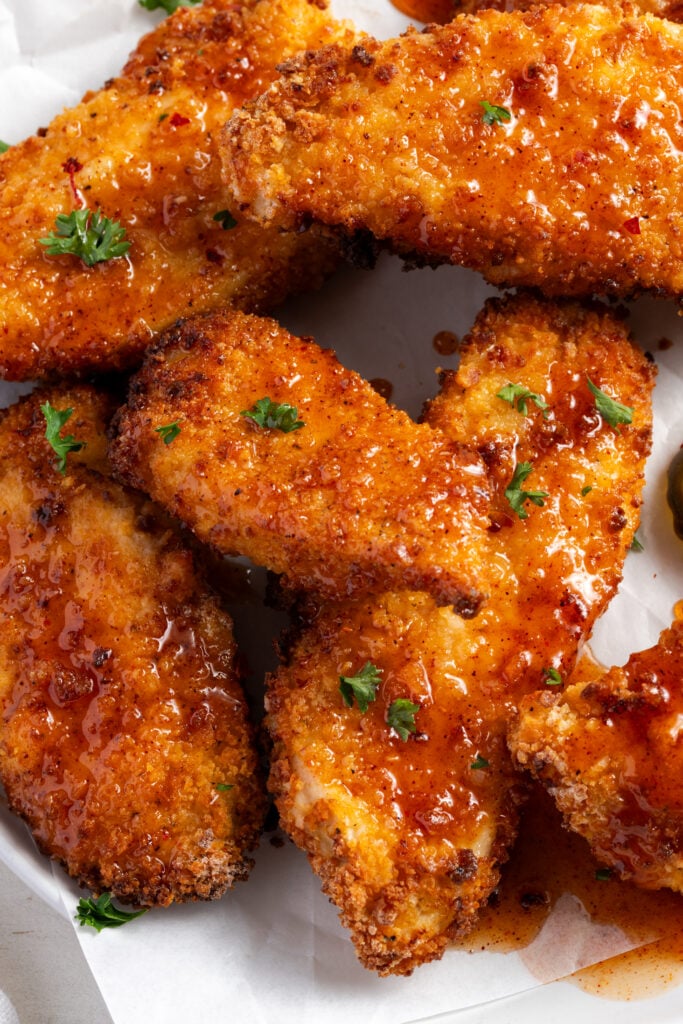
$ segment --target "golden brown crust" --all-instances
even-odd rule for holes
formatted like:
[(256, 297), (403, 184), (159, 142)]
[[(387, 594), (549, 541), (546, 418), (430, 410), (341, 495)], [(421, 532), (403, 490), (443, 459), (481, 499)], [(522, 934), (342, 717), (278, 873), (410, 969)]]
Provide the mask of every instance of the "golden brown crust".
[[(651, 425), (650, 395), (653, 373), (647, 361), (631, 344), (623, 324), (605, 309), (553, 304), (524, 296), (488, 303), (466, 341), (458, 374), (445, 376), (443, 391), (426, 416), (456, 440), (478, 445), (488, 462), (496, 497), (488, 548), (492, 594), (475, 620), (463, 622), (422, 594), (393, 593), (332, 606), (304, 605), (310, 622), (293, 637), (284, 665), (270, 680), (267, 723), (275, 744), (270, 780), (285, 828), (306, 852), (351, 933), (363, 964), (382, 973), (405, 973), (442, 953), (450, 937), (467, 931), (494, 885), (515, 833), (520, 790), (505, 750), (506, 727), (521, 695), (545, 685), (545, 668), (570, 672), (579, 646), (613, 593), (635, 528)], [(530, 460), (535, 468), (529, 486), (550, 492), (543, 507), (529, 506), (528, 520), (518, 519), (503, 496), (516, 460)], [(383, 670), (381, 688), (366, 713), (343, 706), (338, 676), (356, 674), (368, 660)], [(599, 418), (584, 380), (588, 369), (597, 383), (634, 405), (633, 425), (616, 432)], [(400, 696), (420, 705), (415, 721), (420, 734), (402, 743), (385, 723), (389, 703)], [(495, 395), (507, 382), (520, 383), (545, 398), (547, 416), (529, 400), (526, 416)], [(479, 754), (489, 765), (474, 770)], [(589, 481), (594, 491), (580, 494)]]
[[(480, 270), (495, 285), (534, 285), (553, 295), (630, 294), (646, 289), (675, 297), (683, 293), (683, 221), (677, 198), (683, 179), (682, 137), (677, 102), (683, 83), (679, 54), (683, 43), (683, 28), (652, 16), (624, 16), (620, 10), (575, 3), (509, 13), (490, 10), (456, 18), (451, 24), (381, 43), (366, 37), (356, 47), (333, 46), (291, 62), (286, 73), (264, 96), (233, 115), (223, 136), (225, 177), (242, 211), (262, 223), (290, 227), (313, 218), (348, 232), (367, 231), (402, 254), (424, 262), (452, 262)], [(487, 125), (483, 102), (507, 108), (511, 120)]]
[[(230, 620), (199, 580), (176, 529), (146, 500), (82, 464), (101, 458), (107, 402), (86, 387), (35, 393), (4, 413), (0, 429), (0, 776), (12, 809), (26, 819), (41, 850), (61, 862), (72, 876), (96, 892), (109, 891), (126, 901), (147, 905), (219, 897), (235, 880), (246, 877), (250, 862), (246, 855), (257, 843), (265, 805), (245, 703), (238, 681)], [(47, 398), (55, 408), (75, 407), (67, 428), (88, 447), (68, 457), (66, 476), (58, 474), (37, 405)]]
[(646, 888), (668, 887), (683, 892), (683, 806), (680, 783), (682, 765), (680, 735), (683, 705), (680, 682), (683, 675), (683, 623), (677, 622), (662, 633), (656, 646), (632, 656), (623, 668), (602, 669), (588, 658), (582, 659), (563, 693), (530, 696), (522, 702), (519, 719), (510, 732), (510, 746), (518, 762), (546, 785), (564, 816), (568, 826), (587, 838), (596, 857), (620, 876)]
[[(295, 338), (271, 320), (235, 313), (187, 320), (168, 332), (149, 354), (143, 369), (132, 382), (128, 405), (117, 416), (112, 459), (123, 480), (144, 490), (222, 552), (247, 554), (252, 560), (288, 577), (290, 584), (339, 598), (361, 590), (399, 585), (433, 592), (440, 604), (452, 603), (463, 616), (477, 613), (487, 583), (483, 549), (488, 523), (488, 489), (483, 464), (477, 455), (387, 404), (367, 382), (340, 364), (331, 350), (322, 350), (309, 339)], [(259, 427), (242, 413), (264, 397), (295, 407), (306, 426), (288, 433)], [(178, 420), (182, 431), (172, 444), (163, 444), (155, 428)]]
[[(232, 0), (212, 0), (192, 9), (182, 8), (142, 39), (120, 76), (85, 97), (80, 105), (57, 116), (47, 130), (8, 150), (0, 159), (0, 202), (4, 225), (0, 246), (0, 375), (13, 380), (125, 367), (136, 362), (155, 333), (182, 315), (230, 304), (251, 310), (269, 307), (294, 290), (317, 286), (336, 263), (336, 246), (311, 236), (293, 237), (243, 224), (226, 231), (213, 216), (232, 205), (221, 180), (216, 137), (228, 114), (247, 97), (260, 93), (274, 77), (277, 62), (300, 50), (336, 39), (344, 32), (316, 5), (303, 0), (265, 0), (243, 3)], [(73, 185), (89, 208), (99, 210), (125, 227), (131, 247), (127, 256), (87, 267), (75, 256), (48, 256), (39, 241), (54, 229), (56, 216), (78, 207), (67, 163), (74, 160)]]

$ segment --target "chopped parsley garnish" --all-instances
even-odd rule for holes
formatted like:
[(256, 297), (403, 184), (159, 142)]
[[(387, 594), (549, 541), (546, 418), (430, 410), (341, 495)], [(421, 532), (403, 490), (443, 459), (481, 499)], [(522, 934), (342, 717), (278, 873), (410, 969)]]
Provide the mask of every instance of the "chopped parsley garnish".
[(85, 447), (85, 442), (77, 441), (73, 435), (60, 436), (60, 432), (73, 413), (73, 407), (61, 411), (52, 407), (48, 401), (39, 407), (46, 420), (45, 436), (58, 457), (56, 468), (62, 475), (66, 474), (67, 455), (71, 452), (77, 452)]
[(562, 685), (562, 678), (557, 669), (550, 667), (543, 669), (545, 684), (551, 686), (555, 686)]
[(528, 518), (528, 514), (523, 506), (527, 500), (540, 507), (544, 505), (544, 499), (548, 497), (548, 492), (524, 490), (521, 486), (533, 469), (531, 462), (521, 462), (516, 467), (512, 479), (505, 491), (505, 495), (511, 507), (521, 520)]
[(219, 792), (226, 792), (234, 788), (233, 784), (228, 784), (217, 782), (219, 783), (214, 783), (214, 788)]
[(602, 868), (596, 870), (595, 875), (596, 880), (601, 881), (609, 881), (612, 877), (612, 870), (608, 868)]
[(497, 397), (507, 402), (514, 408), (523, 415), (526, 416), (528, 411), (527, 402), (532, 401), (539, 409), (543, 411), (543, 417), (547, 419), (549, 407), (543, 398), (538, 394), (533, 392), (522, 385), (518, 384), (509, 383), (496, 394)]
[(213, 216), (212, 220), (219, 222), (225, 231), (230, 230), (237, 226), (237, 222), (228, 209), (217, 211)]
[(644, 551), (644, 546), (638, 537), (636, 532), (633, 537), (632, 541), (630, 545), (630, 549), (636, 552), (640, 552)]
[(286, 404), (275, 403), (267, 396), (255, 402), (251, 409), (241, 411), (240, 415), (249, 418), (260, 427), (266, 429), (277, 429), (286, 433), (305, 427), (305, 422), (297, 418), (298, 414), (296, 407)]
[(164, 112), (159, 115), (158, 120), (159, 124), (165, 120), (170, 116), (168, 112)]
[(589, 388), (595, 399), (595, 406), (598, 412), (609, 425), (618, 430), (618, 424), (631, 424), (633, 415), (633, 408), (622, 404), (610, 397), (594, 385), (588, 376), (586, 379)]
[(12, 147), (8, 144), (0, 139), (0, 154), (4, 153), (5, 152)]
[(581, 496), (585, 497), (586, 495), (592, 491), (593, 487), (592, 485), (585, 485), (581, 490)]
[(99, 211), (91, 211), (87, 207), (67, 214), (58, 214), (55, 224), (56, 231), (51, 232), (49, 236), (40, 239), (40, 244), (47, 246), (47, 255), (73, 255), (81, 259), (86, 266), (90, 267), (97, 263), (124, 256), (130, 248), (130, 243), (125, 240), (125, 229), (121, 227), (119, 222), (110, 220)]
[(377, 689), (381, 681), (381, 674), (382, 670), (378, 668), (368, 660), (358, 674), (350, 677), (340, 676), (340, 684), (339, 689), (346, 707), (352, 707), (355, 699), (362, 714), (367, 712), (369, 704), (375, 701)]
[(417, 728), (415, 722), (415, 715), (420, 709), (420, 705), (412, 703), (409, 699), (402, 698), (393, 701), (389, 707), (386, 719), (388, 725), (395, 730), (403, 741), (407, 741), (409, 734), (417, 732)]
[(169, 424), (160, 426), (154, 429), (161, 437), (165, 445), (171, 444), (181, 432), (181, 428), (177, 420)]
[(484, 124), (491, 126), (496, 125), (500, 125), (505, 122), (509, 122), (512, 116), (509, 110), (505, 107), (492, 104), (487, 101), (480, 101), (480, 105), (484, 111), (482, 118)]
[(110, 893), (105, 893), (96, 899), (92, 898), (80, 898), (75, 918), (81, 926), (89, 925), (99, 932), (106, 928), (119, 927), (147, 912), (148, 907), (135, 911), (127, 912), (119, 909), (112, 904), (112, 899)]
[(476, 758), (470, 765), (471, 769), (477, 770), (481, 770), (490, 767), (490, 762), (479, 754), (478, 753)]
[(138, 0), (140, 6), (150, 11), (161, 9), (165, 10), (169, 14), (173, 14), (179, 7), (188, 7), (193, 6), (201, 2), (201, 0)]

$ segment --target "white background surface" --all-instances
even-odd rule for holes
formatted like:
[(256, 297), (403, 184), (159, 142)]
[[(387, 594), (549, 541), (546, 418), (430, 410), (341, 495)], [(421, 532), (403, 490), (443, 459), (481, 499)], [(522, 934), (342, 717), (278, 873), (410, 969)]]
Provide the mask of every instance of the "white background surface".
[[(277, 1019), (280, 1024), (356, 1019), (397, 1023), (534, 983), (511, 967), (514, 958), (499, 958), (485, 969), (480, 958), (466, 958), (456, 974), (453, 960), (420, 969), (412, 979), (376, 979), (356, 966), (349, 944), (302, 856), (291, 848), (276, 852), (266, 842), (252, 881), (215, 907), (181, 908), (143, 918), (126, 929), (98, 936), (84, 929), (74, 934), (70, 920), (78, 895), (57, 873), (60, 895), (47, 875), (34, 872), (30, 843), (0, 805), (0, 855), (70, 912), (60, 919), (3, 869), (0, 875), (0, 984), (15, 998), (23, 1024), (105, 1024), (109, 1019), (77, 948), (80, 939), (119, 1024), (253, 1022)], [(344, 271), (317, 296), (295, 301), (282, 316), (287, 325), (338, 349), (341, 360), (369, 377), (386, 377), (395, 385), (394, 400), (414, 415), (436, 388), (435, 367), (450, 364), (433, 351), (430, 341), (438, 329), (466, 332), (489, 290), (476, 275), (451, 268), (404, 275), (395, 261), (385, 260), (374, 274)], [(0, 108), (0, 137), (14, 142), (119, 68), (138, 35), (155, 21), (131, 0), (0, 0), (0, 91), (13, 100)], [(608, 660), (619, 660), (654, 641), (661, 626), (669, 621), (673, 601), (683, 593), (683, 547), (673, 536), (663, 500), (663, 470), (683, 439), (683, 353), (675, 349), (657, 356), (663, 372), (657, 389), (658, 419), (655, 457), (648, 470), (649, 488), (642, 531), (646, 554), (629, 558), (625, 585), (601, 628), (597, 649)], [(638, 1008), (604, 1003), (565, 985), (536, 990), (508, 1002), (441, 1018), (469, 1024), (527, 1021), (560, 1024), (648, 1021), (654, 1024), (683, 1019), (683, 992)], [(644, 345), (654, 346), (658, 338), (682, 333), (671, 303), (640, 302), (634, 321)], [(370, 24), (376, 15), (388, 34), (400, 23), (385, 0), (376, 0), (376, 6), (365, 5)]]

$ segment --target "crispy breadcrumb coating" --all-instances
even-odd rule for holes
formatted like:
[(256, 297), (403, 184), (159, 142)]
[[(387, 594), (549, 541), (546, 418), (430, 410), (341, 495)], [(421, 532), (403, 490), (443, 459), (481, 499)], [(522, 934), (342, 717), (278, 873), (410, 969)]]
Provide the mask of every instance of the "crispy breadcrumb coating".
[[(339, 907), (364, 965), (383, 974), (403, 974), (442, 954), (450, 938), (467, 931), (496, 883), (516, 830), (521, 781), (515, 778), (504, 738), (521, 694), (546, 686), (547, 668), (565, 674), (573, 667), (579, 645), (614, 592), (636, 525), (651, 426), (650, 394), (654, 375), (649, 363), (630, 343), (624, 324), (605, 309), (553, 304), (523, 296), (487, 304), (465, 342), (458, 374), (445, 374), (442, 393), (430, 406), (426, 418), (460, 441), (468, 438), (487, 459), (496, 495), (488, 543), (492, 594), (476, 619), (464, 622), (423, 594), (392, 593), (321, 607), (306, 603), (303, 626), (292, 635), (282, 666), (269, 682), (267, 723), (274, 743), (270, 782), (285, 829), (307, 853), (328, 894)], [(542, 507), (528, 505), (528, 519), (518, 519), (504, 496), (517, 458), (533, 464), (533, 486), (548, 492)], [(357, 675), (368, 661), (381, 671), (381, 682), (367, 712), (344, 705), (339, 677)], [(594, 397), (586, 386), (586, 374), (633, 406), (633, 423), (614, 430), (596, 411)], [(414, 733), (404, 741), (387, 724), (390, 704), (401, 697), (418, 706)], [(496, 395), (510, 380), (535, 393), (546, 409), (527, 399), (526, 414)]]
[(630, 294), (645, 290), (677, 297), (683, 293), (683, 217), (677, 198), (683, 184), (683, 135), (677, 102), (683, 88), (683, 27), (652, 16), (627, 16), (619, 9), (579, 3), (506, 13), (490, 10), (386, 42), (365, 38), (354, 45), (329, 47), (288, 62), (282, 77), (261, 97), (233, 115), (223, 135), (225, 177), (242, 212), (263, 224), (292, 228), (316, 220), (347, 233), (365, 232), (417, 262), (460, 264), (481, 271), (494, 285), (535, 285), (550, 295)]
[[(317, 286), (336, 263), (336, 246), (311, 236), (292, 237), (215, 217), (231, 210), (231, 200), (222, 182), (216, 138), (228, 115), (246, 98), (262, 91), (276, 74), (275, 64), (299, 51), (344, 37), (344, 30), (316, 4), (301, 0), (208, 0), (193, 9), (181, 8), (142, 39), (121, 74), (96, 92), (88, 93), (79, 105), (58, 115), (47, 129), (8, 150), (0, 159), (0, 208), (4, 222), (0, 240), (0, 376), (17, 380), (125, 367), (137, 362), (154, 334), (181, 315), (231, 304), (252, 310), (270, 307), (292, 291)], [(85, 205), (122, 224), (131, 247), (127, 255), (89, 268), (73, 255), (48, 255), (40, 240), (54, 231), (56, 217)]]
[[(431, 591), (440, 604), (451, 603), (462, 616), (475, 615), (486, 591), (485, 544), (489, 498), (483, 464), (479, 456), (387, 404), (369, 384), (309, 339), (295, 338), (272, 321), (238, 313), (191, 319), (172, 328), (148, 354), (144, 367), (131, 384), (128, 405), (117, 415), (112, 460), (124, 481), (145, 491), (220, 551), (247, 555), (255, 562), (287, 577), (290, 585), (339, 598), (361, 590), (400, 586)], [(246, 413), (265, 398), (294, 408), (302, 427), (286, 432), (257, 425)], [(162, 443), (157, 427), (177, 421), (181, 432), (171, 444)]]
[(521, 703), (519, 719), (510, 732), (510, 745), (517, 762), (545, 784), (570, 828), (585, 837), (596, 857), (621, 877), (646, 888), (666, 887), (683, 892), (683, 802), (680, 783), (683, 766), (680, 737), (683, 708), (681, 681), (683, 677), (683, 622), (663, 631), (656, 646), (632, 656), (623, 668), (601, 669), (588, 656), (580, 662), (564, 692), (533, 694)]
[[(105, 430), (110, 401), (85, 387), (37, 392), (4, 412), (0, 424), (0, 773), (10, 807), (27, 821), (41, 850), (62, 863), (70, 875), (96, 892), (108, 891), (125, 901), (147, 905), (217, 897), (248, 872), (251, 862), (246, 854), (256, 845), (266, 807), (255, 749), (235, 666), (236, 652), (230, 619), (200, 580), (177, 528), (144, 497), (125, 490), (106, 475)], [(47, 400), (54, 408), (75, 410), (62, 432), (88, 444), (81, 452), (69, 452), (65, 476), (57, 471), (39, 405)]]

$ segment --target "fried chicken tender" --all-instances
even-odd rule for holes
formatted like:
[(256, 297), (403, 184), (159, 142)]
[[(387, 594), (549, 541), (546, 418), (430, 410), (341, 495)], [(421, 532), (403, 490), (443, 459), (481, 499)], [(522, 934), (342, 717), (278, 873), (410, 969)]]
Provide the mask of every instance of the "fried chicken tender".
[[(360, 590), (401, 586), (433, 592), (440, 604), (451, 603), (464, 617), (476, 614), (487, 586), (484, 555), (489, 499), (484, 465), (477, 455), (389, 405), (367, 382), (340, 364), (332, 351), (321, 349), (309, 339), (296, 338), (270, 320), (237, 313), (190, 319), (167, 332), (148, 355), (143, 369), (132, 382), (127, 406), (118, 413), (111, 459), (123, 480), (145, 491), (194, 530), (199, 538), (226, 553), (239, 553), (288, 578), (290, 585), (339, 598)], [(259, 424), (247, 414), (263, 400), (293, 408), (300, 428), (287, 431)], [(157, 428), (177, 421), (181, 434), (168, 446), (162, 442)]]
[(454, 263), (481, 271), (490, 282), (503, 286), (535, 285), (550, 295), (631, 294), (644, 290), (677, 297), (683, 293), (683, 217), (677, 198), (683, 183), (683, 135), (677, 102), (683, 88), (683, 28), (652, 16), (625, 16), (621, 10), (581, 3), (506, 13), (491, 10), (456, 18), (451, 24), (380, 43), (369, 37), (351, 46), (331, 46), (288, 62), (281, 78), (261, 97), (233, 115), (222, 137), (225, 176), (242, 213), (264, 224), (294, 229), (314, 219), (346, 233), (365, 232), (417, 263)]
[(683, 708), (683, 623), (677, 622), (663, 632), (654, 648), (633, 655), (624, 667), (603, 669), (586, 656), (579, 664), (564, 692), (531, 695), (521, 703), (519, 719), (510, 732), (510, 745), (517, 762), (545, 784), (570, 828), (586, 838), (595, 856), (620, 876), (648, 889), (666, 887), (683, 892), (683, 805), (680, 782), (683, 760), (680, 737)]
[[(459, 370), (443, 374), (441, 394), (428, 406), (425, 419), (457, 442), (467, 437), (486, 462), (493, 492), (490, 573), (498, 572), (498, 599), (491, 598), (491, 614), (498, 617), (504, 604), (511, 662), (504, 670), (510, 686), (516, 678), (523, 693), (544, 684), (543, 669), (552, 668), (564, 675), (572, 670), (577, 647), (617, 591), (623, 563), (638, 525), (645, 463), (651, 449), (653, 366), (631, 342), (625, 323), (603, 306), (550, 302), (524, 295), (488, 301), (462, 348)], [(542, 508), (525, 501), (522, 507), (528, 517), (520, 520), (505, 495), (518, 467), (525, 464), (532, 468), (520, 487), (544, 494)], [(612, 427), (600, 414), (590, 384), (632, 410), (632, 422)], [(509, 384), (517, 386), (511, 400), (500, 397)], [(536, 397), (521, 397), (523, 389)]]
[[(234, 882), (247, 876), (266, 807), (251, 728), (235, 665), (236, 653), (230, 618), (200, 580), (177, 528), (143, 496), (127, 491), (108, 477), (105, 428), (111, 410), (107, 399), (84, 387), (35, 393), (3, 413), (0, 426), (0, 772), (10, 807), (27, 821), (41, 850), (62, 863), (70, 875), (96, 892), (108, 891), (125, 901), (148, 905), (218, 897)], [(57, 471), (39, 405), (47, 400), (58, 410), (74, 409), (63, 432), (87, 443), (82, 451), (69, 453), (66, 476)]]
[[(469, 438), (487, 458), (496, 495), (489, 538), (490, 598), (475, 620), (462, 621), (424, 594), (394, 593), (305, 609), (309, 619), (293, 637), (281, 667), (269, 682), (267, 723), (274, 745), (270, 781), (284, 828), (306, 852), (327, 893), (339, 907), (364, 965), (383, 974), (403, 974), (442, 954), (450, 938), (467, 932), (494, 886), (516, 831), (521, 787), (506, 749), (506, 729), (522, 694), (546, 685), (547, 669), (570, 672), (580, 644), (614, 592), (635, 527), (651, 426), (652, 367), (630, 343), (624, 324), (606, 309), (552, 304), (523, 296), (487, 304), (465, 344), (459, 373), (445, 375), (442, 393), (427, 410), (427, 419), (458, 440)], [(541, 507), (528, 504), (528, 519), (518, 518), (504, 496), (517, 457), (533, 464), (529, 484), (549, 492)], [(339, 678), (358, 675), (369, 661), (379, 669), (381, 683), (366, 713), (344, 706)], [(587, 370), (596, 383), (633, 405), (633, 423), (616, 431), (601, 419), (586, 383)], [(387, 723), (391, 703), (404, 698), (416, 706), (415, 733), (403, 741)], [(510, 380), (533, 392), (546, 410), (527, 398), (526, 412), (496, 396)]]
[[(0, 244), (0, 375), (17, 380), (124, 367), (137, 362), (154, 334), (183, 314), (232, 304), (251, 310), (272, 306), (292, 291), (317, 286), (336, 263), (336, 246), (318, 238), (266, 232), (244, 222), (230, 228), (230, 199), (222, 182), (216, 135), (228, 116), (246, 98), (260, 93), (275, 76), (275, 64), (300, 50), (340, 38), (345, 31), (316, 5), (305, 0), (208, 0), (194, 9), (182, 8), (142, 39), (120, 76), (55, 118), (49, 127), (0, 157), (0, 208), (4, 220)], [(89, 268), (74, 255), (48, 255), (40, 240), (54, 231), (56, 218), (84, 205), (121, 224), (131, 245), (127, 254)]]
[[(266, 704), (273, 747), (269, 785), (276, 798), (282, 826), (307, 855), (327, 894), (340, 909), (342, 923), (350, 930), (360, 962), (381, 974), (408, 974), (418, 965), (441, 956), (450, 937), (466, 932), (499, 878), (499, 867), (514, 839), (522, 787), (506, 750), (503, 719), (504, 693), (488, 670), (487, 639), (472, 621), (466, 622), (447, 608), (438, 608), (428, 595), (403, 591), (323, 607), (313, 624), (294, 641), (284, 664), (271, 679)], [(369, 660), (382, 675), (376, 699), (363, 715), (357, 705), (347, 709), (340, 693), (340, 676), (355, 677)], [(417, 731), (404, 741), (386, 720), (393, 701), (406, 700), (419, 707), (414, 720)]]

